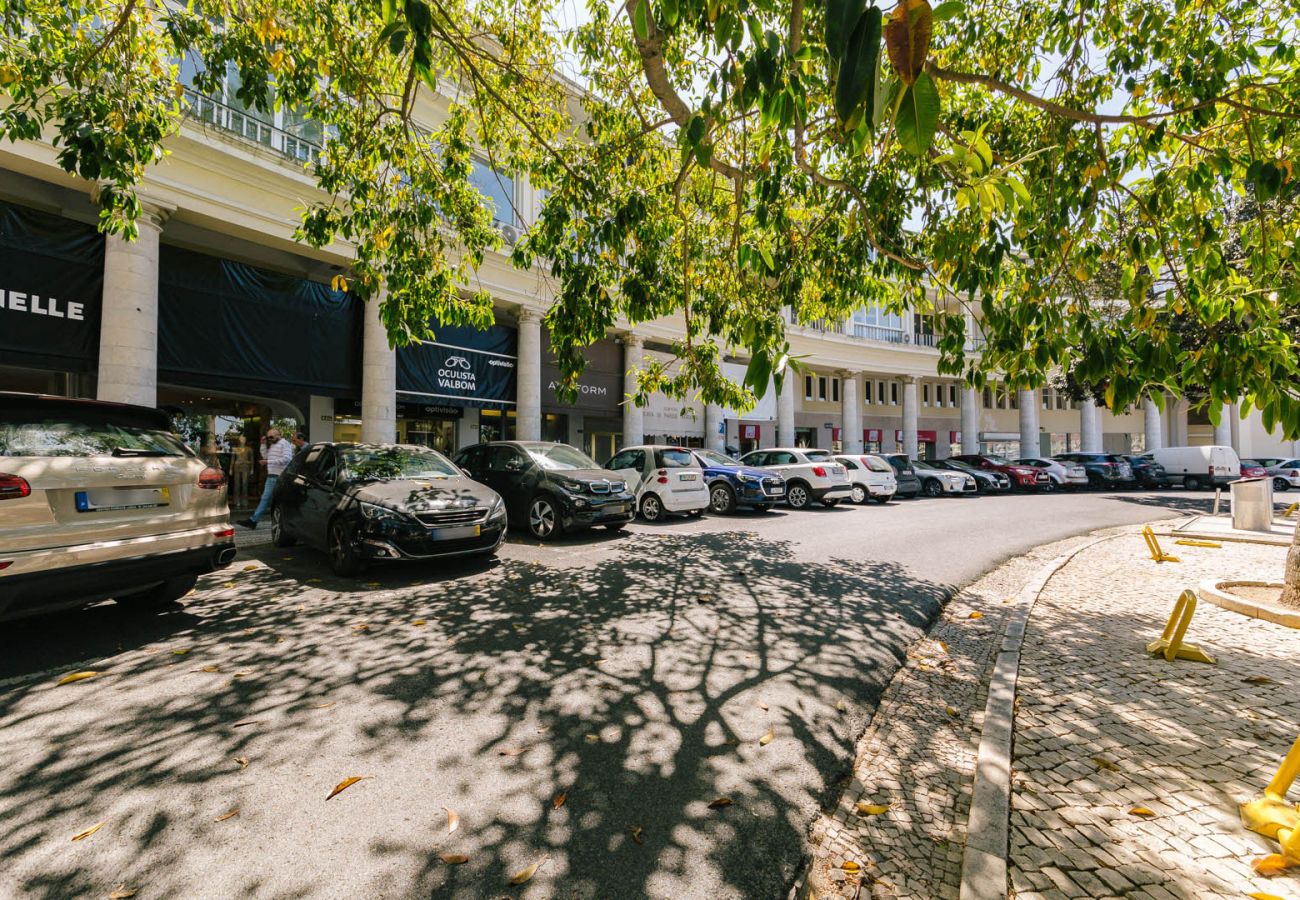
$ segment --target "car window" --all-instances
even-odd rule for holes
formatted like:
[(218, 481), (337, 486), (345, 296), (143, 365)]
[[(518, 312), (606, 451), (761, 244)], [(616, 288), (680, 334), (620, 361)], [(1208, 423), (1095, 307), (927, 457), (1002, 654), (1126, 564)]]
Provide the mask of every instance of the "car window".
[(347, 481), (380, 481), (414, 479), (429, 479), (433, 480), (462, 477), (460, 470), (448, 459), (440, 453), (430, 448), (404, 445), (389, 445), (385, 446), (355, 446), (342, 450), (339, 465), (340, 476)]
[(857, 470), (861, 467), (849, 457), (837, 457), (836, 461), (840, 463), (850, 470)]
[(104, 456), (139, 457), (178, 457), (192, 455), (178, 438), (165, 431), (140, 425), (122, 424), (91, 418), (81, 421), (66, 417), (45, 418), (38, 415), (18, 414), (0, 422), (0, 456), (21, 457), (81, 457)]
[(875, 472), (891, 472), (892, 468), (889, 464), (879, 457), (871, 455), (861, 457), (866, 468)]
[(694, 452), (701, 465), (705, 466), (722, 467), (734, 467), (738, 462), (716, 451), (708, 450), (695, 450)]
[(337, 457), (332, 448), (323, 448), (314, 471), (314, 479), (323, 485), (332, 486), (336, 480), (337, 470)]
[(616, 454), (605, 464), (605, 468), (615, 470), (629, 469), (634, 467), (634, 460), (636, 451), (629, 450), (625, 450)]
[(655, 464), (657, 468), (684, 468), (695, 467), (694, 457), (688, 450), (676, 448), (655, 450)]
[(528, 446), (527, 451), (532, 460), (544, 469), (553, 470), (595, 469), (601, 468), (598, 464), (583, 452), (565, 444)]
[(523, 456), (516, 448), (506, 445), (498, 445), (490, 448), (487, 467), (489, 471), (498, 472), (522, 471), (525, 466)]
[(475, 467), (483, 452), (483, 447), (472, 447), (464, 450), (454, 457), (454, 461), (457, 466), (467, 470), (471, 470)]
[(791, 465), (797, 462), (793, 453), (785, 452), (769, 452), (767, 465)]
[(741, 458), (740, 462), (746, 465), (760, 467), (766, 464), (767, 453), (762, 451), (756, 451), (745, 455)]
[(832, 460), (832, 453), (822, 450), (810, 450), (805, 452), (805, 455), (809, 461), (818, 462), (826, 462)]

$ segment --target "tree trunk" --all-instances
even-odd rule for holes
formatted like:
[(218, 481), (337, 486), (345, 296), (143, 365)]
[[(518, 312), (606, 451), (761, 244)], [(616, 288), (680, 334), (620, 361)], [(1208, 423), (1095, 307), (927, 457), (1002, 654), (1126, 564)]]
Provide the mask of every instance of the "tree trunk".
[(1293, 608), (1300, 609), (1300, 527), (1297, 527), (1295, 537), (1287, 556), (1284, 581), (1285, 585), (1280, 600), (1281, 604)]

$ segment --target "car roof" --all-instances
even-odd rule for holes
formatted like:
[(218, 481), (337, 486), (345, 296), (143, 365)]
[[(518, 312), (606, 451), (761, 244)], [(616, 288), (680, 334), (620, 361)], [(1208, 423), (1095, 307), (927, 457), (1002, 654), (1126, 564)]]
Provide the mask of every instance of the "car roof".
[(679, 450), (685, 452), (691, 452), (696, 449), (706, 449), (704, 448), (690, 448), (675, 444), (643, 444), (623, 447), (620, 452), (628, 450), (640, 449), (659, 450)]
[(66, 415), (85, 415), (90, 414), (111, 415), (132, 419), (133, 423), (167, 430), (170, 426), (170, 416), (167, 411), (141, 405), (98, 400), (19, 392), (0, 391), (0, 414), (27, 411), (47, 413), (56, 412)]

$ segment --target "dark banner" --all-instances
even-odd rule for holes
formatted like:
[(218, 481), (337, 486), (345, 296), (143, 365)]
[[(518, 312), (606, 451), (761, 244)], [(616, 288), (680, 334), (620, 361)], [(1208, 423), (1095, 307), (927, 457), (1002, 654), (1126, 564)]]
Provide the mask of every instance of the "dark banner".
[(605, 339), (585, 349), (584, 354), (587, 364), (579, 378), (577, 395), (573, 403), (562, 403), (556, 393), (562, 377), (543, 331), (543, 354), (541, 370), (542, 386), (542, 405), (545, 410), (562, 412), (575, 411), (617, 415), (624, 396), (624, 378), (623, 347), (613, 340)]
[(514, 405), (516, 396), (517, 334), (513, 328), (494, 324), (485, 331), (469, 327), (435, 326), (436, 341), (399, 347), (397, 353), (397, 393), (398, 400), (413, 403), (449, 404), (462, 407), (497, 408)]
[(159, 317), (159, 372), (160, 381), (278, 395), (294, 390), (321, 395), (356, 395), (360, 388), (361, 302), (355, 297), (322, 284), (183, 249), (164, 245), (160, 252)]
[[(398, 402), (397, 407), (397, 419), (463, 419), (464, 407), (444, 404)], [(349, 398), (334, 401), (334, 417), (360, 417), (362, 413), (360, 400)]]
[(97, 366), (103, 281), (104, 237), (91, 226), (25, 207), (0, 203), (0, 363), (79, 372), (94, 372)]

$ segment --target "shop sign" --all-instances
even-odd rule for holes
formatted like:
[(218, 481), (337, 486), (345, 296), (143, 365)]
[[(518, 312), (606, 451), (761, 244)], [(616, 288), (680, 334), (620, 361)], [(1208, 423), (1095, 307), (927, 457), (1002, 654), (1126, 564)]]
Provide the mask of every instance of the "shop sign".
[(462, 327), (435, 328), (437, 341), (421, 342), (400, 348), (398, 352), (397, 395), (407, 403), (429, 403), (435, 406), (458, 407), (468, 406), (495, 408), (515, 403), (517, 361), (515, 330), (495, 324), (485, 331)]
[[(464, 408), (448, 404), (438, 404), (407, 402), (397, 402), (396, 414), (399, 419), (457, 419), (463, 417)], [(336, 416), (349, 417), (362, 417), (362, 401), (355, 399), (335, 399), (334, 410)]]
[(882, 429), (864, 429), (864, 441), (868, 443), (879, 443), (882, 439)]
[(740, 427), (741, 438), (747, 440), (760, 440), (761, 426), (757, 424), (742, 423)]
[(952, 430), (954, 431), (950, 431), (950, 444), (957, 444), (961, 442), (961, 431), (957, 430)]
[(618, 415), (624, 397), (623, 376), (623, 346), (609, 339), (596, 342), (584, 350), (586, 366), (579, 376), (574, 399), (570, 402), (561, 402), (558, 393), (562, 383), (562, 376), (555, 359), (544, 336), (541, 370), (542, 386), (542, 405), (545, 410), (553, 412), (597, 412), (610, 416)]
[[(918, 443), (935, 443), (937, 440), (937, 431), (933, 430), (917, 430), (917, 439)], [(903, 430), (895, 430), (895, 441), (899, 443), (903, 441)]]

